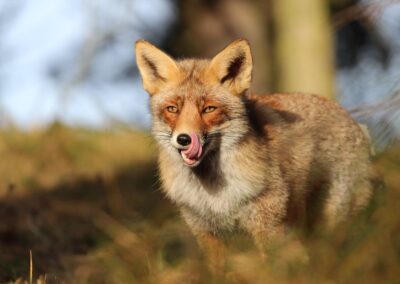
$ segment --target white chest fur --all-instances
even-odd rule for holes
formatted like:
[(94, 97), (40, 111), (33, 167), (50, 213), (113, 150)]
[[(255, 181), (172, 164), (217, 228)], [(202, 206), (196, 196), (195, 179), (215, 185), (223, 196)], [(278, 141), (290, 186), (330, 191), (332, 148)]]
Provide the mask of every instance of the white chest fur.
[(206, 182), (191, 169), (183, 165), (180, 161), (175, 162), (173, 167), (161, 167), (161, 175), (168, 175), (169, 177), (164, 184), (167, 195), (175, 202), (188, 208), (206, 220), (212, 223), (223, 223), (227, 225), (232, 224), (242, 208), (249, 199), (259, 194), (265, 187), (265, 175), (260, 175), (254, 172), (254, 168), (239, 166), (235, 156), (230, 153), (230, 155), (221, 155), (221, 162), (218, 172), (211, 174), (215, 181), (211, 180)]

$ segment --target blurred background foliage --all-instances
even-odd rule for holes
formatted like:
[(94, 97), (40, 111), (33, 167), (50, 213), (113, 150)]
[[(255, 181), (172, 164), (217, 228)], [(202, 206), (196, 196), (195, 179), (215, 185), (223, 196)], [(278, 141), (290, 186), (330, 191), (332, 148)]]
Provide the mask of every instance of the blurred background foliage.
[(282, 91), (315, 93), (338, 100), (359, 122), (367, 124), (378, 152), (373, 161), (387, 186), (377, 185), (377, 195), (367, 220), (357, 220), (345, 225), (331, 236), (317, 233), (304, 239), (310, 255), (309, 264), (297, 263), (293, 256), (296, 252), (289, 242), (267, 263), (260, 262), (257, 253), (245, 235), (229, 240), (228, 283), (396, 283), (400, 277), (400, 217), (400, 145), (400, 2), (393, 0), (301, 0), (116, 0), (62, 0), (48, 1), (0, 0), (0, 217), (0, 283), (23, 283), (29, 279), (29, 250), (33, 256), (33, 283), (209, 283), (210, 275), (194, 240), (174, 207), (160, 192), (156, 166), (157, 148), (148, 130), (150, 123), (147, 96), (141, 88), (134, 58), (134, 41), (140, 38), (150, 40), (175, 57), (210, 57), (236, 38), (246, 38), (251, 42), (254, 59), (253, 91), (260, 94)]

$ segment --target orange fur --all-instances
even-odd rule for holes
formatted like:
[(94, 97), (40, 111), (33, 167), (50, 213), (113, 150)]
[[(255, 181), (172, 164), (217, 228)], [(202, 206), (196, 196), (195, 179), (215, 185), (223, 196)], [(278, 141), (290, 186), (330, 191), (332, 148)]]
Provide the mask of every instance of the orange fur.
[[(369, 141), (359, 125), (336, 103), (315, 95), (293, 94), (276, 94), (260, 96), (246, 94), (251, 80), (252, 62), (249, 44), (244, 40), (237, 40), (211, 60), (200, 60), (190, 59), (175, 61), (158, 49), (147, 42), (139, 41), (136, 46), (136, 56), (144, 87), (151, 94), (151, 108), (153, 115), (153, 133), (160, 146), (159, 167), (164, 192), (180, 209), (185, 220), (206, 250), (216, 252), (207, 254), (220, 259), (223, 250), (219, 236), (225, 232), (234, 232), (238, 229), (244, 230), (253, 236), (257, 245), (262, 249), (273, 238), (280, 238), (286, 234), (288, 227), (321, 224), (332, 228), (367, 205), (372, 194), (370, 180)], [(191, 167), (184, 165), (180, 152), (186, 148), (177, 142), (178, 135), (191, 133), (198, 137), (203, 149), (200, 159)], [(171, 105), (176, 106), (176, 112), (170, 113), (167, 108)], [(220, 267), (219, 260), (212, 260), (211, 265)]]

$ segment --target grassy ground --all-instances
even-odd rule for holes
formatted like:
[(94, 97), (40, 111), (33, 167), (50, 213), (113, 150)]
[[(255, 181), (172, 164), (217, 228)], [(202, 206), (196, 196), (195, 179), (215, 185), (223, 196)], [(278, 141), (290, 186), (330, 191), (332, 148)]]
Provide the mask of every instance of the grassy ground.
[[(47, 130), (24, 134), (13, 130), (3, 131), (0, 136), (0, 283), (22, 283), (29, 279), (29, 250), (33, 251), (33, 283), (208, 283), (210, 279), (204, 262), (192, 236), (180, 219), (176, 210), (161, 194), (157, 180), (155, 144), (148, 134), (124, 129), (102, 132), (66, 128), (55, 124)], [(317, 234), (304, 239), (310, 259), (308, 264), (300, 263), (292, 257), (297, 249), (288, 244), (266, 263), (261, 262), (252, 244), (244, 235), (231, 240), (228, 251), (229, 282), (234, 283), (398, 283), (400, 276), (400, 169), (400, 147), (395, 147), (377, 156), (374, 163), (383, 176), (387, 186), (386, 192), (377, 199), (377, 205), (367, 222), (359, 221), (351, 222), (330, 236)]]

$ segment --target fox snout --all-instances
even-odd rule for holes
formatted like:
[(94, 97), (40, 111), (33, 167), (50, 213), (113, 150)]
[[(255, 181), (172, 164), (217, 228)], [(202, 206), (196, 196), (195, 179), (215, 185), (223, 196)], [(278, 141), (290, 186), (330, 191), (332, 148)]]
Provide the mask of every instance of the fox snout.
[(186, 165), (192, 167), (196, 166), (199, 164), (203, 154), (203, 144), (202, 140), (198, 134), (194, 132), (189, 133), (191, 134), (185, 133), (179, 133), (172, 136), (172, 140), (171, 142), (174, 147), (177, 148), (182, 157), (183, 160)]
[(179, 134), (176, 139), (178, 144), (182, 146), (186, 146), (191, 144), (192, 140), (190, 136), (188, 134), (184, 133), (183, 134)]
[(180, 150), (184, 150), (190, 147), (191, 144), (197, 139), (197, 140), (201, 140), (199, 135), (195, 133), (197, 132), (188, 132), (190, 131), (185, 132), (177, 131), (173, 131), (171, 138), (171, 143), (176, 149)]

